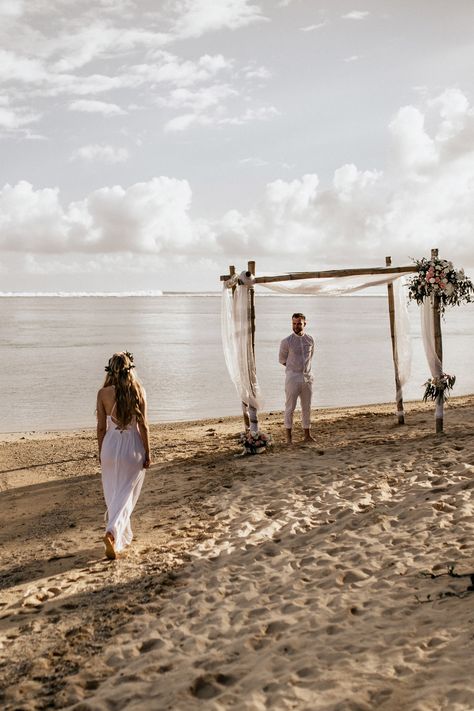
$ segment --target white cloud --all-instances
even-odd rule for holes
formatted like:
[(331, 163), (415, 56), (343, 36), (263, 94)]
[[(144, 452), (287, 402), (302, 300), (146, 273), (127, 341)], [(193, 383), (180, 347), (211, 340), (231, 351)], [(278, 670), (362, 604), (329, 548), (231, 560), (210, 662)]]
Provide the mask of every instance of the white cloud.
[(23, 14), (24, 8), (24, 0), (0, 0), (0, 17), (7, 18), (14, 18), (19, 17)]
[(180, 115), (170, 120), (165, 124), (164, 128), (165, 132), (181, 132), (186, 130), (196, 123), (203, 125), (207, 124), (208, 122), (205, 117), (195, 113), (189, 113)]
[(74, 151), (71, 156), (71, 160), (83, 160), (89, 162), (100, 162), (114, 164), (126, 162), (129, 157), (129, 153), (127, 149), (109, 145), (92, 144), (83, 146)]
[(244, 165), (250, 165), (253, 167), (263, 167), (268, 165), (268, 162), (260, 158), (256, 157), (248, 157), (239, 160), (239, 164)]
[(351, 63), (359, 60), (359, 56), (357, 55), (352, 55), (345, 58), (344, 57), (344, 62), (349, 63)]
[(0, 131), (2, 130), (14, 133), (21, 131), (27, 125), (36, 122), (41, 118), (41, 114), (34, 114), (23, 108), (11, 108), (8, 101), (2, 101), (0, 104)]
[(369, 11), (366, 11), (354, 10), (342, 15), (343, 20), (344, 19), (357, 20), (362, 20), (366, 18), (370, 14)]
[(420, 110), (412, 106), (407, 106), (400, 109), (388, 127), (392, 136), (392, 157), (398, 169), (402, 168), (404, 175), (425, 180), (431, 179), (430, 169), (439, 161), (439, 147), (426, 131), (424, 124), (426, 119)]
[(7, 82), (17, 81), (26, 83), (35, 82), (42, 82), (48, 77), (47, 73), (41, 61), (37, 59), (30, 59), (10, 51), (0, 49), (0, 81)]
[(107, 116), (124, 115), (127, 113), (116, 104), (94, 100), (77, 100), (69, 104), (69, 110), (74, 111), (90, 113), (100, 113)]
[(456, 145), (460, 143), (461, 150), (464, 150), (469, 142), (472, 142), (472, 133), (466, 136), (466, 132), (472, 124), (472, 120), (474, 109), (470, 108), (467, 97), (458, 89), (454, 88), (450, 88), (434, 99), (428, 102), (429, 106), (435, 109), (439, 109), (439, 113), (442, 118), (436, 137), (438, 141), (448, 141), (457, 135)]
[[(474, 201), (474, 112), (459, 90), (449, 90), (426, 104), (423, 110), (413, 106), (402, 107), (390, 122), (389, 133), (391, 143), (390, 162), (384, 171), (362, 170), (351, 163), (336, 169), (330, 188), (321, 187), (317, 174), (310, 173), (294, 180), (275, 180), (268, 184), (260, 200), (248, 211), (229, 210), (214, 221), (191, 218), (191, 189), (187, 181), (161, 177), (125, 188), (118, 186), (97, 190), (79, 201), (62, 208), (57, 189), (34, 190), (27, 182), (5, 187), (0, 193), (0, 244), (3, 249), (34, 253), (133, 254), (168, 255), (190, 260), (193, 254), (208, 258), (251, 254), (275, 261), (277, 255), (282, 268), (298, 265), (377, 264), (389, 253), (399, 263), (407, 263), (409, 256), (424, 256), (433, 246), (460, 266), (474, 267)], [(256, 160), (243, 158), (242, 165)]]
[(238, 126), (257, 121), (267, 121), (279, 115), (278, 110), (274, 107), (271, 106), (267, 107), (260, 107), (256, 109), (249, 108), (244, 112), (240, 114), (232, 116), (227, 115), (223, 107), (218, 107), (215, 112), (200, 113), (192, 112), (180, 115), (172, 119), (165, 124), (164, 129), (167, 132), (179, 132), (187, 130), (193, 125), (202, 126)]
[(195, 91), (185, 88), (179, 88), (172, 91), (167, 97), (163, 97), (158, 100), (159, 104), (166, 107), (176, 109), (190, 108), (195, 112), (201, 112), (220, 104), (227, 98), (237, 96), (239, 93), (228, 85), (222, 84), (217, 84), (201, 88)]
[(193, 222), (190, 217), (191, 191), (187, 181), (160, 177), (145, 183), (137, 183), (126, 189), (118, 186), (97, 190), (81, 201), (72, 203), (65, 208), (61, 207), (58, 189), (45, 189), (35, 190), (31, 184), (23, 181), (14, 186), (6, 185), (0, 193), (0, 247), (9, 251), (62, 254), (67, 252), (98, 253), (111, 253), (120, 252), (160, 254), (190, 254), (206, 248), (213, 252), (213, 238), (210, 230), (204, 231), (199, 221)]
[(188, 86), (211, 79), (222, 70), (231, 68), (232, 64), (221, 55), (203, 55), (197, 61), (183, 60), (168, 52), (161, 51), (154, 54), (156, 62), (130, 66), (130, 76), (135, 80), (135, 84), (140, 83), (166, 83), (178, 86)]
[(311, 24), (307, 26), (302, 27), (298, 28), (303, 32), (311, 32), (322, 28), (327, 25), (327, 21), (322, 21), (320, 22), (315, 24)]
[(222, 117), (216, 122), (220, 124), (241, 125), (255, 121), (267, 121), (272, 119), (281, 114), (274, 106), (264, 106), (255, 109), (251, 108), (248, 109), (240, 115), (232, 117)]
[(258, 66), (254, 64), (250, 64), (242, 69), (242, 73), (244, 77), (248, 79), (267, 80), (272, 77), (272, 72), (266, 67), (262, 65)]
[(173, 4), (178, 15), (173, 30), (173, 35), (180, 38), (193, 37), (198, 37), (207, 32), (225, 29), (235, 30), (250, 24), (266, 20), (258, 4), (250, 4), (250, 0), (210, 0), (181, 0)]
[[(158, 4), (151, 3), (140, 9), (134, 0), (114, 3), (110, 1), (75, 3), (68, 0), (53, 2), (24, 3), (17, 0), (0, 0), (0, 11), (9, 14), (9, 22), (0, 27), (0, 86), (4, 85), (12, 103), (1, 117), (4, 128), (10, 124), (36, 120), (39, 105), (45, 117), (45, 131), (54, 123), (63, 105), (52, 101), (53, 97), (66, 96), (69, 110), (116, 116), (127, 115), (126, 106), (150, 109), (159, 93), (163, 105), (180, 113), (174, 118), (168, 116), (168, 130), (182, 130), (183, 126), (195, 123), (202, 125), (215, 124), (218, 102), (222, 105), (242, 92), (240, 85), (245, 80), (245, 101), (250, 99), (249, 93), (257, 83), (270, 78), (270, 72), (263, 66), (247, 60), (240, 69), (233, 60), (218, 52), (184, 58), (165, 49), (173, 42), (219, 30), (232, 30), (265, 20), (259, 3), (248, 0), (183, 0)], [(216, 106), (215, 116), (204, 115), (207, 106)], [(195, 94), (179, 95), (178, 89), (187, 89)], [(172, 93), (163, 96), (163, 86)], [(215, 89), (217, 84), (227, 88)]]
[(59, 190), (55, 188), (48, 188), (34, 191), (32, 186), (24, 180), (14, 186), (6, 185), (0, 192), (0, 245), (4, 250), (35, 252), (62, 252), (64, 244), (63, 234), (67, 231), (67, 219), (59, 203)]
[(54, 58), (55, 54), (60, 57), (52, 66), (53, 70), (59, 72), (68, 72), (83, 66), (102, 57), (112, 56), (116, 57), (128, 52), (143, 48), (148, 49), (159, 48), (168, 43), (169, 39), (168, 35), (158, 32), (151, 32), (142, 28), (126, 28), (119, 26), (115, 26), (101, 22), (94, 22), (90, 26), (82, 27), (72, 34), (68, 33), (49, 43), (49, 52)]
[(427, 133), (425, 115), (418, 108), (411, 106), (401, 108), (390, 123), (391, 157), (386, 171), (362, 171), (350, 163), (336, 170), (331, 188), (324, 190), (319, 187), (318, 176), (309, 174), (300, 179), (288, 182), (279, 180), (269, 184), (261, 201), (246, 214), (231, 209), (221, 220), (217, 231), (227, 250), (245, 254), (251, 245), (253, 255), (268, 257), (299, 254), (299, 262), (306, 260), (308, 264), (377, 263), (388, 253), (400, 262), (407, 263), (410, 256), (424, 256), (433, 247), (439, 247), (444, 256), (474, 268), (474, 250), (472, 239), (474, 231), (474, 140), (474, 111), (457, 91), (449, 90), (425, 107), (433, 127), (432, 136)]

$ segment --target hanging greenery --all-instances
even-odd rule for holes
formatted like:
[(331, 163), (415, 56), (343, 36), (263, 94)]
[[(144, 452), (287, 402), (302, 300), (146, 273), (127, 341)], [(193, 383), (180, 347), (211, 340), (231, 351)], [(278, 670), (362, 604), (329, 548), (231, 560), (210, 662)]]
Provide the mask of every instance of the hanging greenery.
[(441, 377), (435, 377), (428, 380), (424, 383), (425, 391), (423, 398), (424, 403), (428, 400), (440, 402), (444, 402), (448, 399), (449, 391), (453, 389), (456, 379), (455, 375), (449, 375), (444, 373)]

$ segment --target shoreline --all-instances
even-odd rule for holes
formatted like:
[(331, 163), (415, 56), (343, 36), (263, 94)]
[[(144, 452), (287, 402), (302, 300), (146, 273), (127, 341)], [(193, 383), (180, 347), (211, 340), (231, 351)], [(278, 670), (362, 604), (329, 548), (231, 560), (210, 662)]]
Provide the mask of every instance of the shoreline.
[[(471, 671), (474, 640), (469, 632), (474, 594), (467, 589), (474, 573), (474, 396), (452, 398), (447, 405), (444, 435), (435, 435), (433, 404), (407, 403), (407, 426), (398, 426), (392, 404), (314, 411), (315, 444), (285, 445), (282, 412), (261, 414), (262, 429), (273, 435), (274, 445), (262, 456), (237, 457), (242, 420), (239, 416), (151, 426), (152, 461), (132, 519), (134, 540), (126, 555), (107, 562), (102, 545), (104, 506), (94, 429), (44, 435), (0, 443), (0, 705), (7, 711), (74, 707), (92, 709), (133, 706), (199, 711), (205, 702), (209, 711), (303, 708), (315, 711), (340, 711), (347, 708), (383, 711), (438, 711), (471, 709), (474, 687)], [(452, 566), (459, 577), (448, 577)]]
[[(367, 412), (378, 412), (382, 414), (396, 414), (396, 404), (392, 402), (357, 405), (313, 408), (312, 415), (314, 423), (320, 420), (344, 417), (345, 413), (349, 414), (363, 414)], [(64, 429), (29, 430), (6, 432), (0, 432), (0, 444), (22, 440), (42, 440), (51, 437), (73, 437), (86, 434), (95, 436), (95, 426), (93, 427), (76, 427)], [(168, 430), (175, 428), (183, 428), (217, 424), (222, 423), (242, 423), (242, 414), (217, 417), (202, 418), (191, 420), (176, 420), (150, 423), (150, 430), (161, 428)], [(474, 392), (462, 395), (451, 396), (445, 406), (446, 412), (451, 407), (474, 403)], [(416, 412), (421, 408), (426, 409), (435, 407), (430, 403), (424, 403), (421, 399), (404, 401), (405, 413)], [(283, 411), (262, 411), (259, 415), (261, 422), (271, 417), (283, 417)], [(298, 427), (299, 409), (295, 413), (295, 426)]]

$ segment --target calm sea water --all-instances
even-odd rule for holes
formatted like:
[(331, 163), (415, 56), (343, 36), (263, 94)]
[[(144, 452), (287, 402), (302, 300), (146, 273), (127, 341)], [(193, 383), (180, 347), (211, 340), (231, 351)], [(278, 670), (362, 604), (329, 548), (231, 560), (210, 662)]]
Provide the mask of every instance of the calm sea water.
[[(0, 387), (2, 398), (0, 431), (6, 432), (93, 427), (95, 423), (95, 398), (104, 376), (104, 366), (113, 351), (128, 349), (134, 353), (137, 371), (147, 390), (151, 422), (175, 421), (240, 414), (239, 400), (225, 369), (220, 334), (220, 296), (165, 295), (156, 297), (0, 298)], [(257, 295), (256, 303), (257, 315), (256, 352), (259, 378), (267, 410), (281, 410), (284, 402), (284, 372), (278, 361), (279, 341), (290, 332), (290, 318), (293, 311), (304, 311), (308, 319), (308, 330), (316, 339), (314, 406), (323, 407), (388, 402), (394, 399), (393, 373), (386, 297), (337, 298), (333, 297), (266, 297)], [(474, 393), (474, 304), (448, 311), (443, 328), (445, 370), (458, 376), (454, 394)], [(421, 344), (418, 308), (410, 306), (413, 347), (412, 376), (405, 390), (405, 399), (419, 399), (428, 370)]]

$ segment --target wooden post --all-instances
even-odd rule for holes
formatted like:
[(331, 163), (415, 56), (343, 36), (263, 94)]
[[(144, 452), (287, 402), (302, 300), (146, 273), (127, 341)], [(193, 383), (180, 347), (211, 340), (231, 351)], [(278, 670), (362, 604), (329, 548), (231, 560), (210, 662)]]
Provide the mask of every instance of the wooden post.
[[(440, 363), (440, 377), (443, 371), (442, 334), (441, 327), (441, 320), (440, 301), (439, 296), (433, 296), (433, 327), (435, 351)], [(436, 430), (437, 434), (443, 432), (444, 416), (444, 402), (442, 398), (436, 402), (436, 410), (435, 414)], [(431, 258), (435, 260), (438, 256), (438, 249), (431, 249)]]
[[(251, 333), (251, 340), (254, 368), (249, 374), (252, 391), (252, 395), (256, 398), (257, 392), (256, 384), (257, 382), (255, 354), (255, 290), (253, 286), (249, 290), (249, 313)], [(250, 428), (252, 432), (258, 432), (259, 427), (258, 420), (258, 412), (256, 407), (249, 404), (249, 410)], [(248, 261), (248, 272), (255, 277), (256, 269), (255, 261)]]
[[(253, 288), (250, 291), (250, 318), (251, 328), (252, 350), (255, 359), (255, 292)], [(256, 266), (255, 261), (248, 261), (248, 272), (254, 276), (256, 272)]]
[[(349, 269), (331, 270), (312, 272), (298, 272), (272, 276), (263, 276), (255, 278), (255, 283), (267, 283), (296, 280), (326, 278), (362, 275), (381, 275), (410, 272), (416, 272), (419, 268), (415, 265), (406, 265), (408, 266), (392, 267), (363, 268)], [(227, 281), (230, 275), (220, 275), (220, 281)]]
[[(242, 402), (242, 410), (245, 430), (250, 427), (250, 421), (247, 402)], [(236, 271), (234, 265), (229, 265), (229, 274), (231, 277), (235, 275)], [(236, 286), (232, 286), (232, 301), (236, 290)], [(234, 309), (234, 302), (233, 307)]]
[[(405, 424), (404, 415), (404, 409), (402, 388), (400, 382), (398, 362), (398, 354), (396, 340), (395, 310), (393, 284), (388, 282), (387, 287), (389, 312), (390, 328), (392, 347), (392, 353), (394, 368), (396, 391), (396, 401), (398, 424), (401, 425)], [(391, 266), (391, 257), (387, 256), (385, 259), (387, 268)]]
[[(235, 275), (235, 267), (234, 265), (230, 265), (229, 268), (229, 274), (231, 277)], [(234, 285), (232, 288), (232, 294), (234, 297), (236, 287)]]

